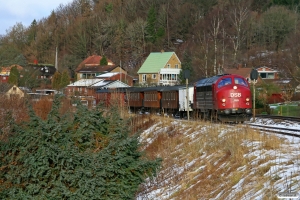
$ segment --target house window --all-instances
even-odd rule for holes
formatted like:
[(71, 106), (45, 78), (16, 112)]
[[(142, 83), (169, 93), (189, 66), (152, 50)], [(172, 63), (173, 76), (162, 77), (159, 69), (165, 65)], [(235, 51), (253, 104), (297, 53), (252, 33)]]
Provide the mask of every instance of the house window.
[(6, 77), (3, 77), (3, 80), (6, 80)]
[(142, 81), (145, 82), (146, 82), (147, 77), (146, 74), (143, 74), (142, 77)]
[(16, 91), (16, 87), (13, 87), (13, 91)]
[(175, 67), (177, 70), (179, 65), (177, 63), (176, 65), (175, 63)]
[(171, 64), (167, 64), (167, 68), (170, 68), (171, 66)]
[(275, 74), (273, 73), (259, 73), (259, 75), (260, 75), (262, 79), (274, 79), (275, 78)]
[(152, 74), (152, 79), (156, 79), (156, 74)]

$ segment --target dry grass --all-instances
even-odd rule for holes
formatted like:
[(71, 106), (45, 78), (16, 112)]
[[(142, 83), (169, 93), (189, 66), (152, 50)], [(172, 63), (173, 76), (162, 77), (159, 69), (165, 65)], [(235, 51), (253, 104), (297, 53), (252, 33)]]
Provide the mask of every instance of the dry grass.
[[(155, 190), (159, 188), (161, 193), (167, 194), (170, 189), (171, 194), (168, 199), (214, 199), (217, 195), (219, 199), (239, 199), (260, 190), (264, 190), (269, 194), (276, 194), (276, 190), (273, 187), (264, 189), (264, 184), (271, 181), (275, 175), (270, 169), (274, 165), (271, 161), (278, 159), (279, 155), (264, 155), (265, 150), (276, 150), (281, 148), (285, 141), (273, 135), (262, 134), (248, 127), (240, 125), (236, 126), (231, 126), (198, 121), (196, 122), (190, 122), (174, 123), (174, 121), (169, 119), (162, 119), (159, 126), (163, 131), (156, 135), (152, 143), (146, 147), (146, 151), (153, 158), (158, 155), (163, 158), (163, 165), (160, 173), (153, 184), (147, 187), (148, 191)], [(231, 197), (232, 192), (238, 183), (240, 191), (234, 192), (235, 196)], [(260, 154), (244, 156), (254, 151)], [(178, 187), (175, 193), (173, 187)]]

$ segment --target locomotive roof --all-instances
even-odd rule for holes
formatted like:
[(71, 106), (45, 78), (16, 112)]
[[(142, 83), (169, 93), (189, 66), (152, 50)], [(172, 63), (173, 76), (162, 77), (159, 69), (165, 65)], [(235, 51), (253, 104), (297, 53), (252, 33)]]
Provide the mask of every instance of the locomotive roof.
[(194, 84), (196, 87), (207, 86), (214, 84), (219, 78), (224, 76), (231, 75), (229, 74), (224, 74), (220, 75), (217, 75), (212, 77), (201, 79)]

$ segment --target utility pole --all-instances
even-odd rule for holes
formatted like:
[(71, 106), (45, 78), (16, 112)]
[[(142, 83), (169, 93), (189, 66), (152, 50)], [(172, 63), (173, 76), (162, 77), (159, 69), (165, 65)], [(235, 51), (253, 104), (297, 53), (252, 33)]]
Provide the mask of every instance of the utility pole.
[(258, 71), (256, 69), (252, 69), (251, 74), (250, 72), (250, 77), (251, 81), (253, 84), (253, 122), (255, 122), (255, 108), (256, 110), (255, 103), (255, 84), (257, 83), (258, 75)]
[(186, 106), (187, 104), (187, 118), (189, 122), (189, 91), (188, 84), (188, 80), (186, 77), (186, 93), (187, 101)]
[(56, 52), (55, 61), (55, 66), (57, 72), (58, 70), (58, 55), (57, 46), (56, 48)]

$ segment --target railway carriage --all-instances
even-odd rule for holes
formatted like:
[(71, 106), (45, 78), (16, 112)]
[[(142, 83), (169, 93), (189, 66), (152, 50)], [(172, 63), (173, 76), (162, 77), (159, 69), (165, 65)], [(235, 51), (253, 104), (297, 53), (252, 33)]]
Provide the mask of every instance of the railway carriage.
[(99, 102), (105, 102), (106, 105), (110, 105), (114, 99), (119, 104), (123, 104), (133, 112), (166, 113), (170, 115), (184, 117), (189, 112), (191, 117), (200, 118), (204, 118), (218, 120), (224, 122), (242, 122), (250, 119), (252, 115), (252, 101), (249, 83), (241, 76), (233, 74), (224, 74), (202, 79), (198, 81), (193, 85), (189, 85), (188, 88), (182, 85), (176, 86), (135, 87), (120, 88), (105, 90), (100, 90), (96, 92), (97, 100)]
[(124, 91), (126, 94), (126, 102), (131, 111), (132, 112), (137, 113), (135, 112), (141, 111), (144, 105), (144, 95), (143, 88), (137, 87), (132, 87), (130, 88), (126, 88), (126, 90)]
[(112, 104), (117, 104), (120, 106), (126, 106), (126, 97), (125, 89), (121, 88), (117, 88), (113, 89), (112, 88), (108, 89), (104, 89), (98, 90), (96, 92), (96, 100), (98, 105), (100, 103), (108, 107)]
[[(186, 86), (156, 86), (154, 87), (138, 87), (130, 88), (126, 89), (127, 93), (128, 104), (133, 112), (136, 112), (140, 110), (144, 112), (157, 113), (166, 113), (174, 115), (179, 112), (186, 112), (187, 110), (186, 106), (190, 107), (189, 111), (192, 111), (191, 104), (186, 103)], [(190, 102), (192, 102), (194, 98), (190, 97)], [(192, 90), (190, 90), (190, 95), (192, 95)], [(193, 88), (190, 85), (189, 88)]]

